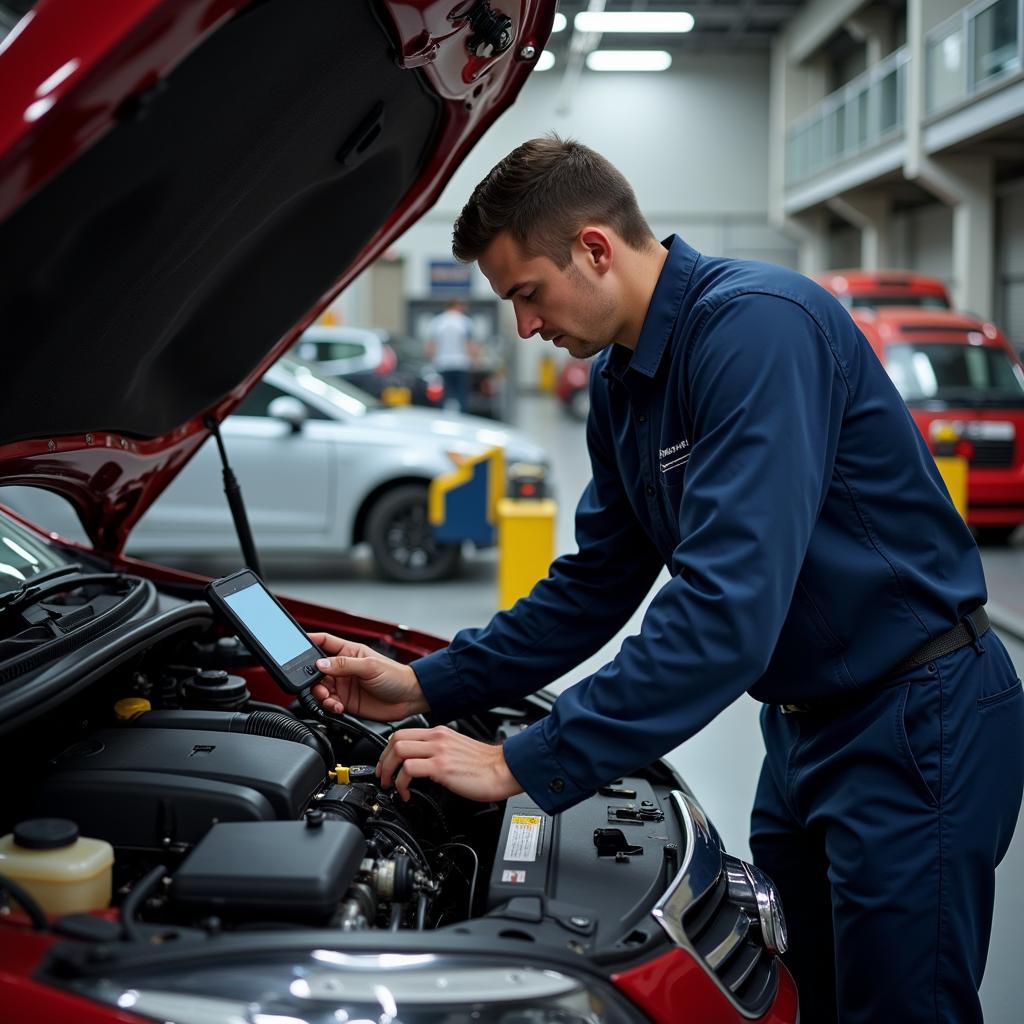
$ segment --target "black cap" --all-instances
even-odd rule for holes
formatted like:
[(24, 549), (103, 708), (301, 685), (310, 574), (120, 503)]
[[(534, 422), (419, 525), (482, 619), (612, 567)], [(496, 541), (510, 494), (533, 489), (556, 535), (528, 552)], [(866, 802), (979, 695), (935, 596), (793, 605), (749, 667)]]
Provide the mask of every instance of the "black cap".
[(58, 818), (37, 818), (26, 820), (16, 825), (13, 832), (15, 844), (23, 848), (32, 849), (56, 849), (72, 845), (79, 835), (78, 826), (70, 820)]

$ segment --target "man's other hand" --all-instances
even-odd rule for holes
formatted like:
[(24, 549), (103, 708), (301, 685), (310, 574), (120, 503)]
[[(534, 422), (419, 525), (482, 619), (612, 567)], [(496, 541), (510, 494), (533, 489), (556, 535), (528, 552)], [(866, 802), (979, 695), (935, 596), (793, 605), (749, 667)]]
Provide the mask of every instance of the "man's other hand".
[(309, 633), (310, 640), (329, 656), (317, 660), (316, 666), (326, 677), (312, 687), (312, 694), (330, 713), (346, 712), (377, 721), (398, 721), (411, 715), (428, 711), (429, 707), (411, 667), (383, 656), (363, 644), (348, 641), (327, 633)]
[(386, 789), (393, 783), (404, 800), (410, 799), (409, 786), (413, 778), (429, 778), (461, 796), (483, 802), (498, 801), (524, 791), (508, 768), (501, 746), (483, 743), (464, 736), (444, 726), (428, 729), (402, 729), (392, 734), (377, 766), (382, 786)]

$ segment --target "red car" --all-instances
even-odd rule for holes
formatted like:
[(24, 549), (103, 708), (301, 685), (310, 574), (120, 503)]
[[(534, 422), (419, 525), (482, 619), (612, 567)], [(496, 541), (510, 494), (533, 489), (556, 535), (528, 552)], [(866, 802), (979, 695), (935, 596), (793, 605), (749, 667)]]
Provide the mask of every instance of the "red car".
[(566, 410), (577, 420), (586, 420), (590, 407), (589, 391), (590, 361), (570, 358), (562, 365), (556, 380), (556, 394)]
[(982, 541), (1005, 542), (1024, 521), (1024, 367), (1004, 335), (992, 324), (962, 313), (906, 308), (854, 309), (853, 315), (909, 407), (917, 425), (935, 453), (964, 455), (968, 460), (967, 520)]
[[(655, 762), (552, 818), (523, 797), (492, 805), (471, 804), (431, 784), (418, 785), (408, 805), (378, 786), (371, 767), (393, 726), (323, 713), (307, 693), (294, 703), (203, 600), (204, 579), (123, 557), (128, 532), (225, 417), (331, 299), (431, 205), (463, 157), (522, 87), (551, 29), (555, 0), (262, 0), (106, 0), (41, 0), (0, 43), (0, 250), (7, 255), (0, 285), (6, 381), (0, 412), (0, 484), (36, 485), (61, 494), (76, 507), (92, 546), (74, 547), (0, 510), (0, 1014), (5, 1024), (271, 1021), (555, 1021), (585, 1024), (697, 1021), (794, 1023), (797, 993), (779, 958), (786, 932), (773, 884), (754, 868), (727, 856), (698, 802), (666, 762)], [(337, 632), (407, 661), (443, 643), (408, 628), (291, 600), (286, 605), (304, 628)], [(451, 728), (499, 742), (551, 708), (546, 693), (453, 721)], [(248, 565), (258, 562), (228, 469), (224, 479)]]
[(945, 283), (936, 278), (908, 271), (848, 269), (844, 270), (834, 270), (815, 276), (815, 280), (832, 293), (848, 308), (900, 306), (905, 308), (909, 306), (932, 309), (948, 309), (953, 306)]

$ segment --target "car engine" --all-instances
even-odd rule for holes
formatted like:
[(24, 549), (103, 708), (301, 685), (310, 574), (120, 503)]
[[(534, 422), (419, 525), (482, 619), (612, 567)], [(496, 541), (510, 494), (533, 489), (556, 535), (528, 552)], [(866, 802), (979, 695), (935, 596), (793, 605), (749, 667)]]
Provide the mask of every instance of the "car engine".
[[(649, 918), (650, 904), (676, 874), (683, 837), (669, 805), (669, 789), (653, 775), (623, 779), (559, 816), (546, 815), (524, 795), (500, 805), (469, 802), (428, 781), (416, 780), (408, 803), (380, 786), (373, 769), (392, 729), (429, 723), (420, 716), (392, 725), (327, 714), (308, 698), (286, 706), (252, 696), (275, 697), (268, 676), (236, 637), (219, 632), (208, 606), (185, 587), (157, 586), (140, 576), (80, 571), (33, 583), (0, 609), (0, 761), (9, 780), (0, 821), (0, 835), (26, 820), (66, 818), (85, 836), (107, 841), (114, 849), (113, 900), (127, 932), (179, 928), (209, 931), (323, 927), (344, 930), (420, 930), (474, 923), (489, 935), (533, 942), (543, 933), (580, 953), (602, 948), (636, 949), (660, 940)], [(544, 706), (525, 703), (448, 723), (476, 739), (497, 742), (544, 714)], [(378, 639), (385, 654), (399, 653)]]

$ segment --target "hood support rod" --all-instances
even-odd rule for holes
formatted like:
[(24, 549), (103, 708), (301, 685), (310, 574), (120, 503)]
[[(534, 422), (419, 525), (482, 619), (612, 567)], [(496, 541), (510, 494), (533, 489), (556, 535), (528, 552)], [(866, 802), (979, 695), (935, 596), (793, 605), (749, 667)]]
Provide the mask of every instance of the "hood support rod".
[(241, 492), (241, 488), (229, 464), (225, 447), (219, 429), (219, 424), (213, 417), (208, 417), (203, 423), (215, 438), (223, 468), (224, 491), (226, 495), (243, 556), (246, 566), (262, 579), (262, 574)]

